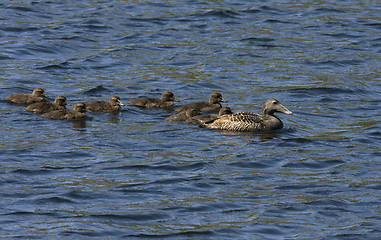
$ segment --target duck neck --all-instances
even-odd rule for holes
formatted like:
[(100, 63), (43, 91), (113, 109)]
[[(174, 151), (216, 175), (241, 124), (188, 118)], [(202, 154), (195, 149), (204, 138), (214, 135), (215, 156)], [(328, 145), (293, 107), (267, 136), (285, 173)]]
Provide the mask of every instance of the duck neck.
[(220, 106), (218, 107), (222, 108), (222, 106), (220, 102), (213, 102), (215, 103), (211, 103), (211, 105)]
[(267, 130), (271, 130), (280, 129), (283, 127), (283, 123), (278, 117), (274, 115), (274, 112), (266, 113), (268, 112), (262, 111), (262, 117), (265, 122), (266, 128)]

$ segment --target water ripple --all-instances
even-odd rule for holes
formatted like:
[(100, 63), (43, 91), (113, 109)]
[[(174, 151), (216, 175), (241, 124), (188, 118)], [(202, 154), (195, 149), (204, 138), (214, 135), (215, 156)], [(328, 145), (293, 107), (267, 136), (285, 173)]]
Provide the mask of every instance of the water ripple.
[[(283, 1), (259, 2), (234, 0), (229, 2), (209, 1), (168, 1), (164, 2), (130, 1), (33, 2), (0, 4), (0, 60), (2, 64), (0, 74), (0, 147), (1, 233), (4, 238), (78, 238), (179, 239), (190, 238), (223, 239), (380, 239), (379, 195), (380, 143), (380, 37), (380, 6), (368, 0), (363, 3), (330, 1), (320, 3)], [(127, 103), (119, 115), (89, 111), (87, 120), (79, 122), (49, 120), (24, 110), (25, 106), (9, 103), (5, 98), (12, 93), (31, 93), (34, 87), (45, 88), (49, 102), (59, 95), (66, 95), (72, 109), (74, 103), (81, 101), (106, 100), (117, 94), (125, 104), (131, 99), (142, 96), (160, 97), (163, 91), (172, 90), (178, 99), (177, 106), (196, 101), (207, 101), (211, 92), (219, 90), (227, 101), (221, 105), (231, 107), (234, 112), (244, 111), (261, 112), (262, 103), (269, 98), (277, 98), (295, 114), (291, 115), (276, 114), (285, 123), (282, 130), (266, 133), (242, 133), (212, 130), (185, 123), (163, 121), (172, 111), (140, 109)]]

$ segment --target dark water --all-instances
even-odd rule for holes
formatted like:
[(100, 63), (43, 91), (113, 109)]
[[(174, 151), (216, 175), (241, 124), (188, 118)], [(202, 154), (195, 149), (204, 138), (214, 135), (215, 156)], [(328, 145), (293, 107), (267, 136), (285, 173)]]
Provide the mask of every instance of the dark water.
[[(381, 239), (381, 129), (381, 14), (380, 1), (233, 1), (22, 1), (9, 1), (0, 4), (0, 113), (1, 157), (0, 180), (0, 238), (49, 239), (125, 238), (131, 239)], [(117, 94), (125, 102), (140, 95), (160, 96), (164, 90), (172, 90), (182, 103), (207, 99), (211, 91), (220, 91), (234, 111), (258, 111), (265, 100), (272, 97), (279, 99), (295, 115), (279, 115), (285, 126), (282, 130), (271, 133), (237, 133), (213, 131), (186, 124), (162, 121), (170, 112), (158, 110), (146, 111), (127, 105), (120, 115), (94, 114), (84, 123), (51, 120), (23, 111), (24, 107), (4, 102), (6, 95), (18, 92), (30, 92), (35, 87), (43, 87), (52, 100), (56, 95), (65, 95), (71, 103), (108, 98)]]

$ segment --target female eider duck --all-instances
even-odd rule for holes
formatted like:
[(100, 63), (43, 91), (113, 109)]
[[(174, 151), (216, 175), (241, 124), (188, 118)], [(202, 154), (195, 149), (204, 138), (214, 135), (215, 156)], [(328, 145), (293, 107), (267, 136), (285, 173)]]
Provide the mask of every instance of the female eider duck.
[(65, 96), (57, 96), (54, 102), (55, 103), (47, 102), (40, 102), (31, 104), (28, 106), (27, 106), (25, 110), (28, 111), (36, 113), (44, 113), (53, 111), (58, 110), (66, 109), (66, 106), (68, 103)]
[(174, 104), (173, 101), (177, 100), (176, 99), (174, 95), (171, 91), (165, 91), (162, 95), (161, 99), (148, 97), (142, 97), (130, 100), (128, 103), (143, 108), (156, 108), (169, 109), (173, 108)]
[(274, 99), (268, 99), (264, 104), (261, 111), (262, 115), (250, 112), (240, 112), (228, 115), (224, 115), (214, 120), (207, 122), (205, 122), (202, 126), (213, 129), (225, 130), (245, 132), (246, 131), (268, 131), (278, 129), (282, 129), (283, 125), (282, 121), (273, 114), (277, 112), (288, 114), (292, 114), (292, 112), (282, 105), (278, 100)]
[(101, 101), (93, 101), (85, 102), (86, 106), (88, 111), (99, 111), (112, 113), (117, 114), (121, 111), (121, 106), (124, 106), (123, 102), (121, 101), (120, 97), (116, 96), (114, 96), (109, 99), (109, 102)]
[(221, 108), (218, 114), (210, 114), (195, 116), (193, 117), (193, 121), (194, 119), (196, 123), (203, 124), (207, 122), (208, 122), (212, 121), (224, 115), (233, 114), (233, 113), (230, 107), (224, 107), (222, 108)]
[(81, 102), (79, 103), (78, 103), (74, 106), (73, 110), (64, 109), (60, 110), (53, 111), (51, 112), (45, 113), (41, 116), (43, 117), (56, 120), (80, 120), (85, 118), (86, 116), (86, 104)]
[(21, 104), (30, 104), (38, 102), (42, 102), (46, 101), (45, 98), (46, 96), (44, 90), (41, 88), (35, 88), (32, 94), (22, 93), (18, 93), (7, 96), (6, 99), (14, 103)]
[(188, 109), (185, 111), (179, 112), (166, 118), (165, 121), (184, 121), (188, 123), (193, 123), (194, 121), (192, 118), (200, 113), (198, 112), (200, 111), (193, 109)]
[(175, 110), (178, 112), (184, 111), (188, 109), (194, 109), (200, 111), (198, 112), (213, 111), (217, 111), (221, 109), (222, 107), (220, 103), (220, 102), (224, 102), (226, 101), (219, 92), (215, 92), (211, 94), (209, 98), (209, 102), (197, 102), (188, 104), (181, 107)]

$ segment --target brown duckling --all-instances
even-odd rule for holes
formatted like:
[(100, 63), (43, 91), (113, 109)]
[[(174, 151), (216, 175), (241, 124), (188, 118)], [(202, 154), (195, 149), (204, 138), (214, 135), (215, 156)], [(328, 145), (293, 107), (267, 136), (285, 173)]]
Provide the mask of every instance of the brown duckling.
[(211, 94), (209, 98), (209, 102), (198, 102), (187, 104), (175, 110), (178, 112), (179, 112), (183, 111), (187, 109), (194, 109), (200, 111), (198, 112), (213, 111), (219, 111), (222, 106), (221, 106), (220, 102), (224, 102), (226, 101), (219, 92), (215, 92)]
[(283, 125), (282, 121), (273, 114), (277, 112), (288, 114), (292, 114), (292, 112), (282, 105), (278, 100), (274, 99), (268, 99), (264, 104), (261, 111), (262, 115), (250, 112), (240, 112), (232, 114), (220, 116), (217, 119), (206, 122), (201, 125), (208, 128), (215, 129), (235, 131), (268, 131), (278, 129), (282, 129)]
[(109, 102), (103, 101), (93, 101), (85, 102), (88, 111), (99, 111), (113, 113), (119, 113), (121, 110), (121, 106), (124, 106), (123, 102), (121, 101), (120, 97), (116, 96), (114, 96), (109, 99)]
[(218, 114), (210, 114), (195, 116), (193, 118), (195, 121), (196, 122), (200, 124), (205, 124), (203, 123), (209, 122), (218, 118), (224, 115), (233, 114), (233, 113), (230, 107), (224, 107), (222, 108), (221, 108)]
[(79, 103), (78, 103), (74, 106), (73, 110), (64, 109), (60, 110), (56, 110), (51, 112), (45, 113), (41, 116), (43, 117), (56, 120), (80, 120), (85, 118), (86, 116), (86, 104), (81, 102)]
[(194, 121), (192, 118), (200, 113), (198, 112), (200, 111), (193, 109), (188, 109), (185, 111), (179, 112), (166, 118), (165, 121), (184, 121), (188, 123), (193, 123)]
[(41, 88), (35, 88), (32, 94), (22, 93), (18, 93), (7, 96), (6, 99), (14, 103), (21, 104), (30, 104), (38, 102), (42, 102), (46, 101), (45, 98), (46, 96), (44, 90)]
[(130, 100), (128, 103), (139, 107), (146, 108), (156, 108), (169, 109), (173, 108), (174, 104), (173, 101), (177, 100), (176, 99), (174, 95), (171, 91), (165, 91), (162, 95), (161, 99), (157, 98), (146, 97), (142, 97)]
[(53, 111), (58, 110), (66, 109), (66, 106), (68, 103), (65, 96), (57, 96), (54, 102), (55, 103), (45, 102), (39, 102), (28, 105), (25, 110), (28, 111), (36, 113), (44, 113)]

